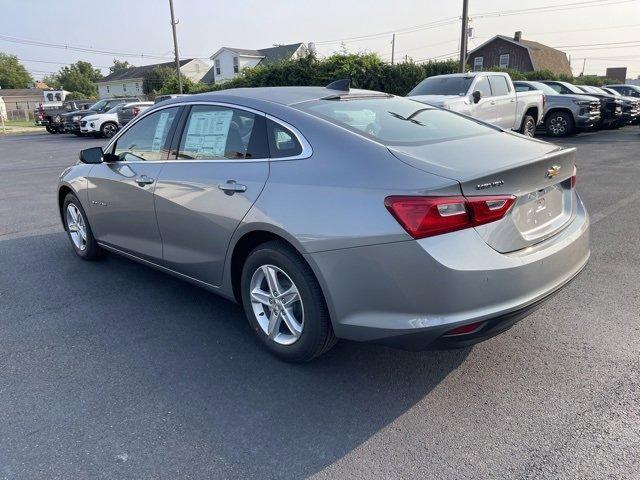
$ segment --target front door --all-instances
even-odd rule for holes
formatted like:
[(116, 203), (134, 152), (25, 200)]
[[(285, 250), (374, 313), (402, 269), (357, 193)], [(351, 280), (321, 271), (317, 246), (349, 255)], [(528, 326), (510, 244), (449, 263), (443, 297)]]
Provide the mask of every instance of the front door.
[(480, 101), (475, 105), (473, 117), (486, 122), (494, 124), (496, 120), (495, 102), (492, 96), (491, 88), (487, 77), (483, 75), (477, 77), (472, 91), (479, 91), (481, 95)]
[(108, 152), (118, 156), (118, 160), (95, 165), (88, 176), (89, 205), (93, 231), (98, 241), (143, 258), (153, 261), (160, 261), (162, 257), (162, 246), (154, 206), (154, 190), (168, 154), (168, 145), (178, 111), (178, 106), (157, 111), (143, 118), (119, 137)]
[(269, 174), (268, 147), (266, 143), (265, 119), (263, 115), (237, 108), (215, 105), (197, 105), (190, 108), (179, 144), (176, 138), (173, 148), (175, 152), (161, 172), (155, 190), (155, 200), (158, 222), (164, 250), (164, 265), (173, 270), (212, 285), (217, 285), (221, 283), (227, 248), (233, 233), (260, 194)]

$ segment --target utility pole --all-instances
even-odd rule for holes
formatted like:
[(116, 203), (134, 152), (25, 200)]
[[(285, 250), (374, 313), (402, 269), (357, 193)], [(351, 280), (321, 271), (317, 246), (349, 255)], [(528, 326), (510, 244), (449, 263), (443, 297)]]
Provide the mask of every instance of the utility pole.
[(175, 21), (174, 11), (173, 4), (173, 0), (169, 0), (171, 19), (172, 30), (173, 34), (174, 50), (177, 76), (179, 89), (179, 93), (182, 94), (183, 92), (182, 82), (180, 68), (179, 52), (178, 47), (176, 29), (176, 24), (179, 23)]
[(392, 37), (392, 47), (391, 62), (392, 66), (394, 63), (395, 45), (395, 32)]
[(467, 46), (468, 38), (468, 0), (463, 0), (462, 24), (461, 29), (460, 56), (459, 72), (464, 74), (466, 67)]

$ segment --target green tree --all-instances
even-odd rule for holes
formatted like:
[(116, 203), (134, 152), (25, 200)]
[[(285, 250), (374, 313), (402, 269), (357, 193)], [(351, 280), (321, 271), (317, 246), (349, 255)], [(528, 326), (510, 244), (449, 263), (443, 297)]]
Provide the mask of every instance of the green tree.
[(57, 76), (60, 86), (67, 91), (76, 92), (80, 93), (86, 97), (93, 97), (97, 96), (98, 90), (95, 82), (101, 79), (102, 75), (99, 69), (94, 69), (90, 62), (79, 61), (74, 64), (61, 68)]
[(25, 68), (18, 60), (16, 56), (0, 53), (0, 87), (5, 89), (18, 88), (27, 88), (34, 80)]
[(152, 94), (159, 91), (167, 80), (174, 75), (174, 70), (169, 67), (156, 67), (143, 75), (143, 92), (146, 94)]
[(131, 65), (128, 61), (122, 61), (117, 59), (113, 59), (113, 65), (109, 68), (110, 74), (112, 74), (132, 67), (135, 65)]

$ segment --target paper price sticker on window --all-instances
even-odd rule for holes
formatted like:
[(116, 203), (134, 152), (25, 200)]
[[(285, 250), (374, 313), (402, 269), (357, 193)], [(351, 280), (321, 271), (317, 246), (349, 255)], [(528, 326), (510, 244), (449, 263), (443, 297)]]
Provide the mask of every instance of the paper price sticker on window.
[(226, 109), (220, 110), (197, 112), (192, 113), (189, 123), (184, 148), (185, 151), (190, 153), (193, 158), (224, 158), (226, 145), (233, 114), (233, 111)]
[(166, 138), (166, 131), (168, 126), (168, 122), (169, 118), (172, 114), (172, 112), (162, 112), (158, 121), (156, 128), (152, 145), (152, 152), (159, 152), (161, 149)]

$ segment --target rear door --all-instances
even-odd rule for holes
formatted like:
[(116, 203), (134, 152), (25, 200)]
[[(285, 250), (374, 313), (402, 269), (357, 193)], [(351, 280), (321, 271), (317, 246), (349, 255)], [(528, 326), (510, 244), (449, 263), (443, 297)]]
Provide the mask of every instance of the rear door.
[(155, 201), (158, 223), (163, 243), (164, 265), (173, 270), (212, 285), (221, 283), (226, 252), (231, 236), (260, 194), (269, 174), (269, 158), (266, 131), (266, 119), (263, 113), (219, 104), (192, 105), (185, 113), (173, 144), (171, 156), (160, 174), (155, 191)]
[(168, 155), (168, 148), (172, 133), (175, 128), (179, 107), (172, 107), (156, 111), (143, 118), (121, 135), (107, 152), (117, 154), (120, 160), (95, 165), (88, 176), (89, 186), (88, 190), (90, 214), (94, 233), (99, 241), (154, 262), (162, 259), (162, 247), (155, 213), (153, 193), (161, 170)]
[(501, 75), (489, 75), (489, 81), (492, 92), (496, 117), (494, 124), (506, 129), (510, 129), (514, 128), (517, 108), (515, 95), (505, 77)]
[(476, 78), (472, 91), (479, 91), (481, 94), (481, 99), (473, 108), (473, 117), (490, 123), (495, 124), (497, 118), (495, 104), (490, 84), (487, 76), (481, 75)]

